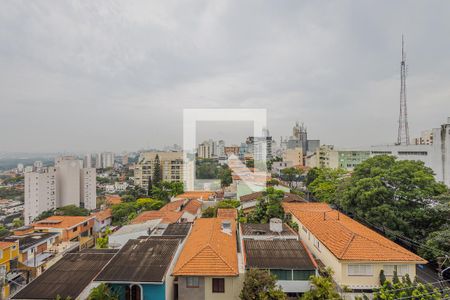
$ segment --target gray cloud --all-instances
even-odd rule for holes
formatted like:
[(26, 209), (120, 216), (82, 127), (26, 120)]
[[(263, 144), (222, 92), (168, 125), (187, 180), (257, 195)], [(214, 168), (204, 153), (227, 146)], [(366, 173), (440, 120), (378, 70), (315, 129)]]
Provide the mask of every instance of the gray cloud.
[(392, 1), (282, 1), (132, 1), (11, 1), (1, 2), (0, 11), (0, 151), (67, 151), (128, 150), (182, 143), (182, 108), (239, 107), (267, 108), (269, 128), (274, 136), (288, 135), (295, 120), (301, 120), (307, 124), (311, 136), (339, 146), (361, 146), (395, 141), (398, 110), (400, 39), (402, 33), (406, 33), (409, 69), (408, 92), (411, 131), (415, 136), (422, 130), (438, 126), (450, 113), (450, 62), (449, 51), (450, 21), (447, 17), (450, 5), (447, 1), (410, 1), (406, 4)]

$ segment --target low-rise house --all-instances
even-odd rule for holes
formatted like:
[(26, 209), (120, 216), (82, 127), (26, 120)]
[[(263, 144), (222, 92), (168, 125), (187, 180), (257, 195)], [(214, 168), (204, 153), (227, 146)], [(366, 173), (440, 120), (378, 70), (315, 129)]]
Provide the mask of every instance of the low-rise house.
[(87, 299), (90, 292), (95, 285), (92, 281), (112, 258), (117, 251), (112, 249), (86, 249), (77, 253), (67, 253), (57, 262), (42, 274), (14, 295), (11, 299), (46, 299), (44, 300), (56, 299), (58, 295), (63, 299)]
[(39, 276), (44, 270), (48, 261), (52, 259), (56, 253), (52, 248), (54, 244), (58, 242), (59, 238), (59, 234), (56, 232), (35, 232), (31, 226), (25, 226), (15, 230), (13, 235), (3, 238), (4, 241), (11, 241), (9, 242), (17, 241), (19, 246), (18, 268), (23, 269), (30, 270), (32, 278), (33, 277)]
[(201, 216), (202, 208), (202, 203), (201, 201), (194, 199), (190, 199), (182, 208), (182, 213), (181, 222), (192, 222), (196, 219)]
[(217, 218), (229, 218), (235, 220), (238, 218), (238, 213), (237, 209), (233, 208), (218, 208), (217, 211)]
[(279, 219), (271, 219), (269, 224), (240, 224), (240, 240), (243, 251), (245, 266), (246, 270), (254, 268), (267, 270), (277, 278), (277, 283), (289, 297), (297, 297), (310, 290), (311, 286), (310, 281), (310, 276), (317, 275), (317, 271), (318, 267), (312, 255), (299, 239), (298, 234), (285, 224)]
[(105, 231), (107, 227), (111, 226), (112, 220), (112, 210), (109, 208), (93, 213), (92, 216), (94, 216), (94, 224), (93, 229), (94, 233), (101, 233)]
[(105, 200), (106, 204), (110, 205), (114, 205), (119, 204), (122, 202), (121, 197), (118, 195), (105, 195)]
[(192, 229), (173, 271), (178, 288), (178, 300), (207, 299), (239, 299), (239, 294), (242, 288), (243, 276), (243, 269), (239, 268), (237, 248), (236, 229), (236, 221), (230, 218), (200, 218), (195, 221)]
[(137, 216), (131, 221), (131, 224), (137, 224), (146, 222), (152, 220), (160, 220), (161, 223), (168, 224), (174, 223), (181, 222), (181, 218), (183, 214), (183, 212), (179, 211), (163, 211), (159, 210), (157, 211), (145, 211), (141, 213)]
[(375, 288), (379, 287), (379, 274), (382, 269), (388, 279), (392, 279), (394, 269), (400, 277), (409, 274), (410, 278), (416, 278), (416, 265), (427, 263), (424, 259), (398, 245), (390, 240), (343, 214), (330, 208), (326, 203), (282, 203), (285, 211), (299, 227), (299, 234), (301, 239), (317, 259), (326, 266), (334, 270), (333, 277), (338, 286), (351, 288), (354, 293), (369, 293)]
[(78, 241), (81, 245), (86, 238), (91, 238), (93, 233), (94, 219), (96, 218), (93, 216), (52, 216), (43, 220), (33, 223), (32, 225), (36, 231), (47, 232), (55, 232), (59, 233), (60, 240), (65, 242), (68, 241)]
[[(1, 276), (5, 276), (4, 279), (8, 278), (7, 273), (11, 271), (11, 266), (15, 266), (19, 255), (19, 245), (17, 241), (0, 241), (0, 272)], [(10, 285), (7, 280), (1, 287), (1, 293), (2, 299), (7, 299), (10, 294)]]
[(155, 237), (144, 238), (129, 240), (114, 257), (111, 261), (100, 273), (95, 279), (95, 282), (108, 284), (115, 293), (119, 294), (119, 299), (127, 299), (139, 300), (143, 299), (168, 300), (174, 299), (174, 289), (173, 278), (171, 274), (176, 258), (179, 252), (182, 239), (177, 238)]
[(123, 226), (118, 230), (111, 234), (108, 238), (109, 248), (120, 248), (124, 246), (128, 241), (132, 239), (136, 239), (142, 236), (149, 236), (150, 232), (160, 223), (161, 219), (150, 220), (145, 222), (127, 225)]

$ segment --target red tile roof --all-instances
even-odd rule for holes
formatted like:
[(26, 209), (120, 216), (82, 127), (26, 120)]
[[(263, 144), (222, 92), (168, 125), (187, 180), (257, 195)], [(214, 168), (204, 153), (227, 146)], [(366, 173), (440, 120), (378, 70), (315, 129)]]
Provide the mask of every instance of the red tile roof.
[(131, 224), (138, 224), (143, 223), (147, 221), (159, 219), (161, 219), (161, 223), (167, 224), (176, 223), (181, 217), (183, 213), (182, 212), (166, 211), (144, 211), (134, 218), (131, 222)]
[(177, 199), (190, 199), (207, 200), (215, 195), (215, 192), (211, 191), (188, 191), (176, 196)]
[(421, 263), (425, 263), (425, 260), (363, 225), (343, 214), (330, 208), (326, 203), (283, 203), (284, 211), (289, 212), (299, 220), (318, 240), (340, 260), (377, 261), (392, 261), (399, 262), (408, 261)]
[(166, 204), (162, 207), (161, 207), (160, 211), (179, 211), (181, 207), (185, 202), (185, 200), (183, 199), (181, 200), (177, 200), (170, 202)]
[(238, 266), (236, 232), (236, 222), (233, 220), (227, 220), (231, 222), (231, 233), (223, 232), (221, 228), (222, 222), (226, 219), (218, 218), (202, 218), (196, 220), (193, 226), (191, 234), (188, 237), (185, 245), (175, 266), (173, 274), (177, 276), (190, 276), (239, 276)]
[(110, 208), (106, 208), (108, 209), (102, 210), (100, 211), (92, 214), (98, 221), (102, 221), (112, 217), (112, 210)]
[(80, 224), (88, 221), (94, 218), (94, 216), (51, 216), (43, 220), (30, 224), (35, 228), (56, 228), (69, 229), (76, 226)]
[(220, 218), (232, 218), (230, 219), (236, 220), (238, 216), (238, 212), (237, 209), (233, 208), (218, 208), (217, 213), (217, 217)]
[(184, 212), (188, 212), (193, 215), (196, 215), (201, 209), (202, 204), (200, 201), (193, 199), (194, 200), (190, 200), (182, 210)]

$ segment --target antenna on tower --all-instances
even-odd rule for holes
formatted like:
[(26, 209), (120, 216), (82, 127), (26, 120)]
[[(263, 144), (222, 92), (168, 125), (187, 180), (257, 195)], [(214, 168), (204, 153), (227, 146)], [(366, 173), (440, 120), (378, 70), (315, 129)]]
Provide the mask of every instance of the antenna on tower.
[(400, 72), (401, 78), (400, 101), (399, 123), (398, 132), (397, 145), (410, 145), (409, 130), (407, 115), (407, 107), (406, 84), (406, 54), (404, 44), (404, 37), (402, 34), (402, 56)]

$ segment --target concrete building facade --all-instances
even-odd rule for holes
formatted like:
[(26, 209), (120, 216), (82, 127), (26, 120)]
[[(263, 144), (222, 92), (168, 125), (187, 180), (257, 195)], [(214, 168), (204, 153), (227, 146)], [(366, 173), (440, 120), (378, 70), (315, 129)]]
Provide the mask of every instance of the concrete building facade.
[(183, 181), (183, 152), (165, 152), (161, 151), (159, 152), (145, 152), (141, 153), (137, 163), (134, 170), (134, 178), (135, 184), (141, 187), (146, 188), (148, 187), (148, 179), (153, 177), (156, 159), (157, 154), (160, 162), (162, 179), (165, 181), (174, 182)]
[(371, 148), (371, 156), (386, 154), (395, 156), (401, 160), (416, 160), (424, 162), (426, 166), (430, 167), (435, 174), (436, 179), (450, 187), (450, 116), (445, 123), (438, 128), (434, 128), (431, 133), (432, 137), (432, 144), (391, 145), (373, 146)]
[(82, 168), (83, 161), (71, 156), (59, 157), (55, 160), (55, 167), (44, 168), (38, 172), (29, 172), (25, 174), (25, 184), (24, 221), (26, 225), (30, 224), (38, 215), (45, 211), (68, 205), (73, 205), (90, 209), (96, 209), (96, 172), (94, 168)]
[(55, 208), (57, 203), (56, 182), (56, 168), (52, 167), (48, 167), (41, 172), (31, 172), (25, 173), (24, 186), (24, 194), (25, 198), (24, 205), (24, 221), (26, 225), (30, 224), (41, 212)]

